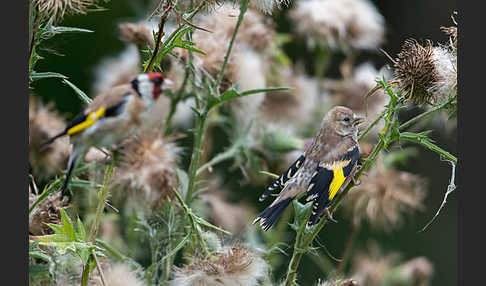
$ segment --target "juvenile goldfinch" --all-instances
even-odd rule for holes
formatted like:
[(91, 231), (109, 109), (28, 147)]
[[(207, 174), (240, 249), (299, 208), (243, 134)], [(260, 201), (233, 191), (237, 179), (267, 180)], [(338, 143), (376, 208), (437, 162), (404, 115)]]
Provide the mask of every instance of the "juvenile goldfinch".
[(68, 163), (66, 177), (62, 190), (63, 194), (69, 183), (72, 173), (80, 158), (83, 158), (91, 146), (102, 147), (109, 146), (119, 142), (124, 139), (133, 134), (143, 121), (145, 113), (159, 96), (165, 87), (171, 84), (171, 80), (165, 79), (161, 73), (154, 72), (146, 74), (140, 74), (129, 83), (116, 86), (100, 94), (94, 98), (93, 102), (75, 117), (70, 124), (68, 124), (64, 131), (49, 139), (42, 145), (41, 149), (45, 148), (56, 139), (65, 135), (70, 135), (70, 140), (73, 144), (73, 151), (70, 156)]
[(322, 121), (320, 129), (312, 143), (304, 152), (290, 167), (286, 172), (280, 175), (262, 195), (259, 200), (263, 201), (272, 191), (281, 191), (271, 205), (260, 213), (253, 223), (260, 221), (262, 228), (266, 231), (277, 221), (291, 201), (302, 193), (306, 193), (306, 201), (313, 200), (313, 209), (307, 225), (311, 226), (319, 221), (324, 211), (329, 218), (334, 221), (329, 211), (328, 207), (346, 179), (350, 174), (359, 159), (360, 151), (357, 138), (358, 132), (358, 125), (363, 122), (364, 118), (356, 115), (351, 109), (341, 106), (336, 106), (326, 113)]

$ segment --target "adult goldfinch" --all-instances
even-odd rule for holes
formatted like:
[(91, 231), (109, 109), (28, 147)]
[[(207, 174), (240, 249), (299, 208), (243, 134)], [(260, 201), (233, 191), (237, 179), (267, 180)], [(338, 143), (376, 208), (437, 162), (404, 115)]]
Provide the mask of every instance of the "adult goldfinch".
[(69, 183), (73, 170), (76, 166), (80, 158), (83, 158), (89, 148), (93, 146), (100, 147), (113, 145), (133, 134), (143, 121), (145, 113), (159, 96), (163, 90), (167, 85), (172, 84), (170, 80), (164, 78), (161, 73), (154, 72), (139, 75), (129, 83), (116, 86), (107, 91), (96, 96), (90, 105), (77, 115), (65, 129), (64, 131), (51, 138), (44, 143), (41, 148), (46, 148), (51, 143), (58, 138), (66, 135), (70, 136), (70, 140), (73, 144), (73, 151), (70, 156), (68, 163), (66, 177), (62, 190), (63, 194)]
[(302, 193), (306, 193), (306, 201), (313, 200), (313, 210), (308, 222), (308, 227), (319, 221), (324, 211), (332, 221), (333, 220), (328, 207), (359, 159), (360, 151), (357, 138), (358, 132), (358, 126), (365, 119), (357, 115), (349, 107), (337, 106), (327, 112), (322, 121), (320, 129), (312, 143), (304, 152), (290, 167), (286, 172), (280, 175), (262, 195), (260, 201), (264, 200), (272, 191), (281, 191), (271, 205), (260, 213), (253, 223), (260, 221), (262, 228), (266, 231), (277, 221), (291, 201)]

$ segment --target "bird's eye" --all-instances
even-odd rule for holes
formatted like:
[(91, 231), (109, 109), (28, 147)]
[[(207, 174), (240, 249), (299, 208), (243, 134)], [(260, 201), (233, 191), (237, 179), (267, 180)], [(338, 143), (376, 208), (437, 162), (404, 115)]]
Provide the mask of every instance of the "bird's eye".
[(349, 122), (350, 120), (350, 118), (349, 117), (346, 117), (343, 119), (345, 122)]

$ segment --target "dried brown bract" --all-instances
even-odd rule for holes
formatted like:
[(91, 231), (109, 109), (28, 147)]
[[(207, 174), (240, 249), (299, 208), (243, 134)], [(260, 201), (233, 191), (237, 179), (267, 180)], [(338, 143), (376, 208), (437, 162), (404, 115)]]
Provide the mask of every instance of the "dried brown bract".
[(420, 104), (436, 104), (448, 99), (456, 93), (457, 85), (457, 69), (456, 65), (457, 59), (448, 49), (440, 46), (434, 47), (431, 41), (427, 41), (424, 46), (420, 45), (415, 39), (407, 39), (403, 45), (401, 50), (394, 62), (395, 79), (399, 81), (400, 88), (404, 90), (415, 103)]
[(140, 196), (152, 206), (156, 206), (164, 200), (171, 198), (173, 195), (173, 189), (178, 187), (178, 179), (176, 171), (180, 149), (170, 138), (162, 138), (158, 132), (151, 132), (147, 131), (124, 142), (120, 148), (121, 156), (121, 162), (120, 167), (115, 170), (115, 186), (119, 187), (130, 192), (136, 196)]
[(133, 23), (125, 22), (119, 24), (120, 36), (123, 41), (127, 43), (131, 43), (136, 45), (140, 48), (144, 48), (148, 45), (153, 49), (155, 46), (155, 41), (151, 31), (149, 29), (145, 24), (140, 22), (138, 23)]
[[(54, 192), (48, 196), (38, 204), (36, 206), (29, 215), (29, 233), (32, 235), (45, 235), (54, 233), (52, 229), (46, 223), (57, 224), (61, 223), (60, 209), (64, 208), (68, 206), (68, 197), (63, 197), (60, 192)], [(29, 209), (35, 201), (39, 198), (39, 195), (31, 192), (29, 187)]]
[(355, 187), (350, 191), (344, 204), (346, 209), (352, 218), (354, 224), (359, 225), (361, 221), (366, 220), (374, 227), (388, 230), (402, 222), (404, 213), (409, 213), (414, 211), (423, 209), (422, 201), (425, 197), (426, 183), (423, 178), (413, 174), (384, 167), (380, 160), (376, 166), (371, 170), (367, 176), (361, 178), (361, 184)]
[(191, 262), (183, 267), (174, 269), (174, 278), (169, 285), (186, 286), (232, 285), (249, 286), (255, 286), (268, 275), (269, 266), (265, 261), (256, 254), (240, 244), (232, 247), (225, 247), (221, 250), (216, 252), (211, 258), (203, 259), (193, 258)]
[(452, 47), (456, 49), (457, 49), (457, 27), (453, 26), (449, 27), (445, 27), (443, 26), (439, 28), (450, 37), (450, 42)]
[(63, 169), (72, 150), (68, 137), (62, 137), (55, 141), (42, 151), (40, 149), (41, 145), (48, 139), (64, 130), (66, 126), (63, 120), (59, 114), (55, 112), (51, 104), (45, 105), (32, 96), (29, 99), (29, 162), (35, 175), (39, 177), (48, 177), (59, 173)]

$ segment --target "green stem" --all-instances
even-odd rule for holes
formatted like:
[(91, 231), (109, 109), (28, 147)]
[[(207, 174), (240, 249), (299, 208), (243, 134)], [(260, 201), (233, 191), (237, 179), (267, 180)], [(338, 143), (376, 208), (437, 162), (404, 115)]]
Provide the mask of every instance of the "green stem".
[(368, 128), (359, 136), (358, 141), (362, 140), (371, 130), (375, 125), (377, 125), (382, 118), (386, 113), (385, 111), (381, 113)]
[(81, 286), (86, 286), (88, 285), (89, 275), (89, 266), (87, 265), (83, 265), (83, 270), (81, 280)]
[(423, 113), (422, 113), (415, 117), (400, 125), (399, 130), (401, 131), (405, 129), (415, 123), (428, 116), (433, 113), (442, 109), (448, 105), (454, 100), (455, 100), (455, 97), (452, 97), (450, 100), (427, 111)]
[(200, 158), (202, 151), (201, 145), (202, 143), (204, 133), (205, 125), (207, 118), (208, 114), (207, 111), (198, 116), (197, 130), (194, 136), (194, 145), (190, 164), (189, 169), (189, 178), (187, 194), (186, 193), (185, 200), (187, 205), (190, 206), (192, 201), (195, 187), (195, 183), (197, 178), (197, 171), (199, 164)]
[[(216, 83), (216, 87), (219, 87), (223, 77), (225, 68), (227, 64), (233, 45), (236, 38), (237, 33), (241, 24), (243, 20), (244, 14), (246, 13), (248, 5), (249, 0), (242, 0), (240, 3), (240, 13), (238, 17), (238, 20), (233, 33), (229, 46), (226, 53), (222, 67), (218, 75)], [(216, 89), (219, 90), (219, 88)]]
[(101, 223), (101, 218), (105, 205), (106, 202), (109, 195), (109, 190), (108, 186), (111, 179), (113, 168), (113, 164), (109, 163), (105, 172), (103, 185), (98, 193), (99, 200), (97, 206), (95, 220), (91, 228), (90, 235), (90, 241), (95, 242), (100, 223)]
[[(160, 22), (158, 26), (159, 30), (158, 29), (156, 44), (151, 58), (144, 72), (145, 73), (147, 73), (153, 71), (153, 64), (155, 59), (156, 59), (162, 39), (163, 34), (164, 34), (163, 30), (164, 26), (168, 19), (168, 13), (169, 13), (171, 9), (170, 5), (165, 11), (164, 15), (161, 16), (161, 18)], [(170, 41), (165, 41), (168, 42)]]
[(164, 131), (164, 136), (168, 136), (171, 132), (172, 118), (176, 111), (177, 105), (180, 101), (182, 99), (183, 93), (183, 92), (188, 81), (189, 76), (189, 72), (187, 68), (186, 69), (185, 76), (182, 84), (176, 95), (172, 98), (171, 97), (170, 108), (169, 113), (165, 122)]
[(400, 138), (403, 139), (417, 143), (438, 154), (441, 155), (457, 164), (457, 158), (453, 155), (445, 150), (430, 142), (430, 140), (424, 140), (420, 137), (416, 136), (416, 133), (410, 136), (408, 135), (410, 134), (405, 132), (400, 134)]
[(141, 266), (141, 265), (136, 262), (129, 257), (121, 253), (103, 241), (99, 239), (96, 239), (96, 244), (100, 246), (106, 250), (114, 256), (114, 257), (122, 262), (130, 264), (132, 269), (134, 271), (142, 267)]

